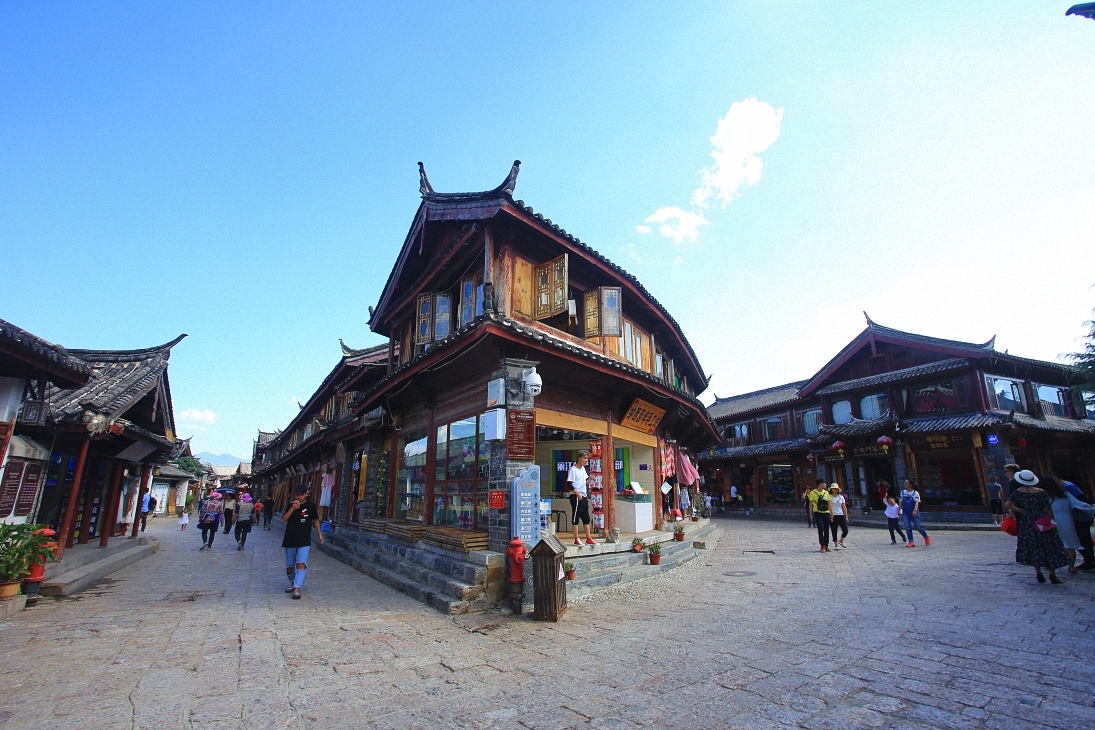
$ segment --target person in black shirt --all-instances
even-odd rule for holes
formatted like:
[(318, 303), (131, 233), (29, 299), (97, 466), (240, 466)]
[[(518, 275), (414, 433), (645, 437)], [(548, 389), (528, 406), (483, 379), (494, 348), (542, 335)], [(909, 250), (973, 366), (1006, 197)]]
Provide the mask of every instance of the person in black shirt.
[(295, 599), (301, 599), (300, 590), (306, 573), (308, 556), (311, 543), (311, 530), (314, 523), (321, 545), (324, 541), (320, 525), (318, 509), (315, 503), (308, 498), (308, 486), (300, 485), (296, 490), (293, 501), (283, 514), (282, 521), (285, 526), (285, 533), (282, 546), (286, 549), (286, 571), (290, 583), (286, 590)]
[(263, 508), (262, 513), (264, 524), (264, 529), (269, 531), (275, 503), (273, 499), (269, 496), (266, 496), (261, 502)]

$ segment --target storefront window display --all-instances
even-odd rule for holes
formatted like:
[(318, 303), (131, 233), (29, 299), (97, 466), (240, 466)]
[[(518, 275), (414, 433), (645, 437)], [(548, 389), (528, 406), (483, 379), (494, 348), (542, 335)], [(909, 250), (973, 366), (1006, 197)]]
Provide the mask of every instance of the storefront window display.
[(400, 519), (423, 520), (423, 508), (426, 489), (427, 433), (423, 431), (399, 438), (399, 459), (398, 482), (396, 492), (396, 507), (395, 516)]
[(488, 520), (488, 490), (489, 448), (483, 436), (484, 420), (482, 416), (472, 416), (437, 427), (433, 524), (472, 529), (486, 529)]
[(796, 500), (792, 470), (790, 465), (777, 465), (766, 466), (768, 486), (768, 502), (775, 504), (794, 504)]

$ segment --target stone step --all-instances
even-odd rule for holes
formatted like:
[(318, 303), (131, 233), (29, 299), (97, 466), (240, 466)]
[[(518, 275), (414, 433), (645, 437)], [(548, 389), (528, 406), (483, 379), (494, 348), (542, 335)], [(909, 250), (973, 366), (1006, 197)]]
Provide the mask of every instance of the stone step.
[(343, 529), (334, 533), (336, 537), (356, 545), (360, 545), (371, 551), (387, 555), (402, 562), (412, 563), (434, 573), (445, 575), (459, 582), (474, 585), (486, 584), (491, 570), (505, 570), (505, 555), (488, 551), (457, 552), (419, 542), (413, 545), (389, 538), (385, 535), (364, 531)]
[[(400, 574), (382, 567), (371, 561), (365, 559), (338, 544), (329, 538), (325, 543), (317, 546), (319, 550), (365, 574), (410, 596), (446, 614), (462, 614), (473, 610), (473, 604), (468, 601), (455, 599), (437, 592), (429, 587), (416, 582)], [(346, 541), (338, 541), (346, 546)]]
[(485, 570), (483, 574), (484, 582), (479, 584), (467, 583), (453, 578), (450, 574), (437, 572), (407, 558), (377, 550), (367, 544), (347, 539), (342, 535), (329, 536), (329, 540), (343, 550), (354, 555), (362, 561), (370, 563), (390, 573), (397, 574), (417, 585), (423, 586), (433, 591), (460, 601), (471, 603), (478, 601), (486, 593), (485, 578)]
[[(582, 577), (608, 571), (618, 571), (626, 568), (649, 564), (647, 551), (637, 552), (633, 551), (606, 553), (589, 557), (567, 558), (568, 562), (574, 563), (576, 575)], [(718, 528), (713, 525), (706, 525), (703, 529), (693, 532), (683, 541), (670, 540), (661, 542), (663, 565), (671, 561), (672, 556), (681, 553), (694, 551), (693, 542), (704, 542)]]
[(645, 578), (676, 568), (697, 558), (699, 554), (697, 550), (691, 549), (686, 552), (679, 551), (670, 556), (663, 555), (660, 565), (650, 565), (646, 560), (647, 555), (641, 555), (645, 563), (620, 567), (615, 569), (605, 570), (583, 576), (577, 575), (575, 580), (568, 582), (567, 591), (568, 598), (579, 598), (609, 587)]
[(55, 576), (43, 582), (40, 594), (47, 596), (70, 595), (85, 589), (105, 577), (129, 565), (153, 554), (159, 547), (158, 540), (145, 538), (135, 545), (131, 542), (119, 551), (111, 551), (105, 555), (100, 553), (101, 559), (83, 564), (79, 567)]
[(107, 558), (130, 549), (135, 545), (144, 545), (149, 543), (150, 538), (145, 537), (129, 538), (121, 536), (111, 538), (111, 544), (105, 548), (99, 547), (98, 538), (94, 538), (91, 543), (83, 545), (76, 544), (66, 550), (61, 561), (47, 563), (44, 576), (47, 581), (55, 577), (78, 569), (87, 565)]

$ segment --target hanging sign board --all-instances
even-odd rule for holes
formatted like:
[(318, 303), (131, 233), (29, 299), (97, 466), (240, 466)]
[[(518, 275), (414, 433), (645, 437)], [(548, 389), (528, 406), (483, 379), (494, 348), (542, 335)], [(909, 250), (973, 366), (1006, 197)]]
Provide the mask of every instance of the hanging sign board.
[(505, 490), (491, 490), (489, 493), (489, 509), (505, 509)]
[(635, 399), (622, 420), (621, 425), (648, 435), (654, 434), (666, 411), (640, 399)]
[(909, 437), (907, 440), (909, 445), (916, 449), (932, 450), (943, 449), (970, 448), (972, 442), (970, 434), (957, 433), (955, 434), (930, 434), (924, 437)]
[(15, 506), (15, 516), (29, 516), (36, 501), (43, 468), (42, 463), (30, 462), (26, 468)]
[(0, 483), (0, 516), (7, 517), (12, 511), (15, 504), (26, 466), (26, 462), (12, 460), (7, 464), (2, 483)]
[(534, 465), (518, 472), (511, 485), (511, 536), (520, 538), (527, 546), (535, 545), (540, 539), (540, 466)]
[(526, 461), (534, 461), (536, 457), (536, 446), (535, 411), (527, 410), (507, 410), (506, 415), (506, 455), (507, 459)]

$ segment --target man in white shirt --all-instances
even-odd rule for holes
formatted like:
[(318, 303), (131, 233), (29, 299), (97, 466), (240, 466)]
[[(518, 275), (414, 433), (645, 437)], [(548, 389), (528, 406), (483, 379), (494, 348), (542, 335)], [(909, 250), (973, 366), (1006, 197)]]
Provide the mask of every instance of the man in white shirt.
[(583, 450), (578, 453), (576, 462), (570, 467), (567, 477), (567, 482), (570, 488), (569, 498), (572, 508), (572, 522), (574, 533), (574, 545), (582, 545), (579, 536), (579, 521), (583, 522), (586, 541), (587, 545), (595, 545), (590, 532), (590, 514), (587, 483), (588, 479), (588, 473), (585, 468), (590, 456), (590, 451)]
[(738, 506), (738, 490), (736, 486), (732, 484), (730, 492), (731, 505), (735, 510)]

